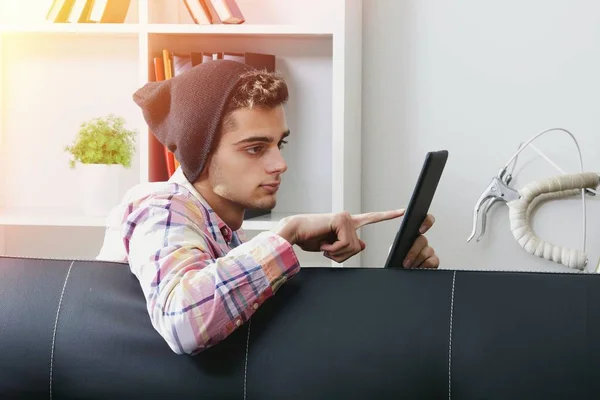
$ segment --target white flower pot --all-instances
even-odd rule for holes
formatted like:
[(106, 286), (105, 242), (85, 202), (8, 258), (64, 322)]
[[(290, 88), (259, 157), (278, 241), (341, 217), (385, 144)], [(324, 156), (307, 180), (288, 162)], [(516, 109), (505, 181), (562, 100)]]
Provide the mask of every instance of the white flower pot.
[(111, 209), (119, 203), (122, 197), (121, 182), (122, 175), (126, 168), (119, 164), (77, 164), (79, 183), (79, 190), (82, 196), (81, 198), (82, 208), (85, 215), (93, 217), (103, 217), (107, 216)]

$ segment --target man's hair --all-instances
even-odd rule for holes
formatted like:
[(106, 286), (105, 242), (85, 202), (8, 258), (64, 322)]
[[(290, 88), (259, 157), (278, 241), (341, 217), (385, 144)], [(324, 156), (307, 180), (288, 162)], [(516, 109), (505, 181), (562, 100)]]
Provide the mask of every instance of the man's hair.
[(284, 79), (280, 77), (274, 72), (268, 72), (265, 70), (253, 70), (243, 74), (240, 79), (233, 92), (226, 109), (223, 118), (221, 130), (221, 134), (225, 131), (235, 128), (235, 120), (231, 114), (233, 111), (244, 108), (260, 108), (267, 109), (274, 108), (287, 103), (289, 95), (287, 85)]

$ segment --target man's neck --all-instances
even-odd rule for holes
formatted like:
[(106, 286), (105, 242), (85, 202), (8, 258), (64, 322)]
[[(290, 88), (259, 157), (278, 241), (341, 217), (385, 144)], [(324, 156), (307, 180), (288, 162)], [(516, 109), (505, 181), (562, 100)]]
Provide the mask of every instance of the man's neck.
[(213, 210), (225, 223), (231, 230), (235, 231), (241, 228), (243, 222), (244, 210), (236, 204), (220, 196), (210, 189), (211, 188), (198, 182), (193, 184), (195, 188)]

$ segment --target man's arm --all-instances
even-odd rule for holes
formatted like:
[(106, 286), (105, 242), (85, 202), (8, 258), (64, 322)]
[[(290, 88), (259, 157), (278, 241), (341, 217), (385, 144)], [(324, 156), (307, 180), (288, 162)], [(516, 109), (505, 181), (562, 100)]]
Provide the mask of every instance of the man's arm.
[(279, 235), (272, 232), (263, 232), (220, 257), (215, 257), (219, 250), (211, 248), (212, 244), (194, 220), (202, 219), (201, 211), (183, 195), (164, 194), (151, 196), (138, 204), (132, 204), (122, 233), (132, 271), (139, 280), (147, 302), (148, 311), (153, 325), (176, 354), (194, 354), (214, 345), (224, 339), (247, 320), (265, 300), (272, 296), (286, 280), (297, 273), (300, 266), (291, 244)]

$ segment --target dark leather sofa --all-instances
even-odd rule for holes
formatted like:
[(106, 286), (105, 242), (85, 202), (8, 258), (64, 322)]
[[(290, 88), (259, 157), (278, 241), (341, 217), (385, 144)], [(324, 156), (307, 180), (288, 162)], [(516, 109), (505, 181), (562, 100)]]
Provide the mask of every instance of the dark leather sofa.
[(138, 283), (125, 264), (112, 263), (0, 257), (0, 399), (268, 399), (600, 399), (600, 275), (477, 271), (305, 268), (258, 311), (253, 318), (224, 342), (196, 356), (174, 355), (150, 324)]

